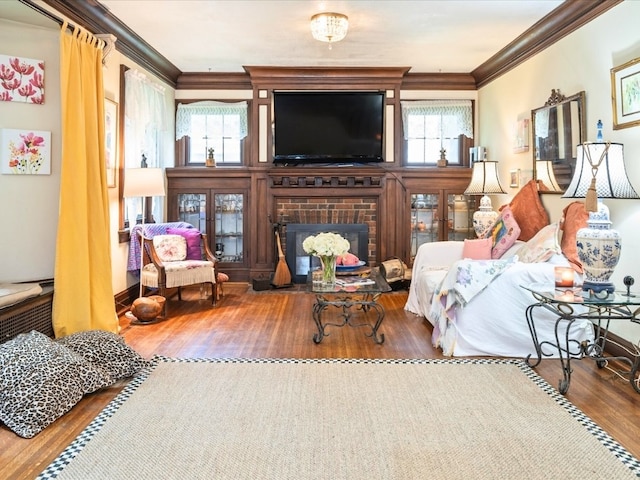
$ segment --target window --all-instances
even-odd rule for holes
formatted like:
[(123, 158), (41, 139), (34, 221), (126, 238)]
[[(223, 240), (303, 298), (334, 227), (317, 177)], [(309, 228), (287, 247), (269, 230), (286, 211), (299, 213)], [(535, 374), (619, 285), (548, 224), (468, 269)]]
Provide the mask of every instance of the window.
[[(129, 68), (124, 74), (125, 101), (124, 106), (124, 157), (125, 177), (127, 168), (152, 167), (164, 167), (169, 160), (164, 158), (167, 151), (167, 135), (170, 142), (172, 136), (167, 134), (170, 130), (171, 119), (169, 111), (170, 100), (165, 94), (165, 88), (161, 85), (152, 81), (144, 74)], [(124, 198), (124, 229), (142, 222), (142, 198)], [(147, 199), (145, 223), (158, 222), (163, 221), (164, 215), (163, 202), (158, 199)]]
[(188, 146), (185, 161), (185, 165), (204, 165), (211, 148), (213, 152), (216, 165), (225, 164), (242, 164), (243, 141), (247, 134), (247, 102), (228, 103), (211, 101), (202, 101), (188, 104), (179, 104), (177, 108), (176, 121), (176, 140), (188, 137)]
[(468, 100), (425, 100), (421, 101), (401, 101), (405, 149), (405, 165), (435, 165), (444, 152), (449, 164), (456, 165), (468, 164), (468, 147), (470, 143), (466, 140), (473, 138), (472, 102)]

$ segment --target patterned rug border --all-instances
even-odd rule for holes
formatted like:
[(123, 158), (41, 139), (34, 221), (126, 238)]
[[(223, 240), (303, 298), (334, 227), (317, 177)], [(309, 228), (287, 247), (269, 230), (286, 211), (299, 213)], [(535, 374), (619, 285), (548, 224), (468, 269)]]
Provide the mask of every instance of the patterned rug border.
[(157, 355), (151, 359), (151, 365), (137, 374), (124, 388), (53, 462), (38, 476), (36, 480), (55, 479), (88, 443), (104, 425), (150, 375), (159, 363), (203, 363), (262, 364), (380, 364), (452, 364), (467, 365), (480, 364), (515, 365), (536, 385), (548, 395), (603, 444), (615, 457), (640, 478), (640, 461), (636, 458), (585, 414), (562, 395), (550, 384), (536, 373), (523, 359), (485, 359), (467, 358), (445, 359), (383, 359), (307, 358), (301, 359), (287, 358), (180, 358)]

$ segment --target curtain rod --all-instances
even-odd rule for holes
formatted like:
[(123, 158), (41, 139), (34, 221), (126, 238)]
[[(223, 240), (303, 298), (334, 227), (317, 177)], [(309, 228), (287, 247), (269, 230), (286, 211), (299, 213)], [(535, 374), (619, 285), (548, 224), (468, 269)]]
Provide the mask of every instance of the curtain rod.
[[(56, 22), (61, 26), (64, 24), (64, 20), (56, 15), (48, 11), (36, 4), (31, 2), (30, 0), (17, 0), (21, 3), (31, 8), (40, 14)], [(71, 23), (67, 21), (67, 28), (72, 30), (76, 27)]]

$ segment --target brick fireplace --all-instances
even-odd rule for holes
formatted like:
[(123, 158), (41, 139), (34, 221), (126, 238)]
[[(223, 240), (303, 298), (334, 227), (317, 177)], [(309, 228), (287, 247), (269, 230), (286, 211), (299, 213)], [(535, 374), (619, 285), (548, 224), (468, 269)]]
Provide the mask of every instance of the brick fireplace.
[[(320, 197), (308, 198), (292, 197), (286, 198), (282, 197), (276, 199), (277, 221), (284, 226), (283, 249), (286, 253), (286, 259), (297, 282), (304, 281), (301, 275), (305, 277), (312, 260), (302, 258), (301, 243), (307, 235), (328, 231), (340, 233), (352, 243), (352, 252), (369, 264), (375, 263), (376, 257), (376, 247), (378, 211), (378, 197), (362, 197), (326, 198)], [(292, 246), (291, 241), (298, 238)]]

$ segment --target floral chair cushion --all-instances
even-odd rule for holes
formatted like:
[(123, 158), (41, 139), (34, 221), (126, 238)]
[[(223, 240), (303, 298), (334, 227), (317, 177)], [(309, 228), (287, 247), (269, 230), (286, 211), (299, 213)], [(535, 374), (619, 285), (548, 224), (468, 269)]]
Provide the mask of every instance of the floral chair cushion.
[(166, 262), (172, 262), (185, 260), (187, 255), (187, 244), (186, 240), (182, 235), (157, 235), (153, 237), (153, 245), (161, 261)]

